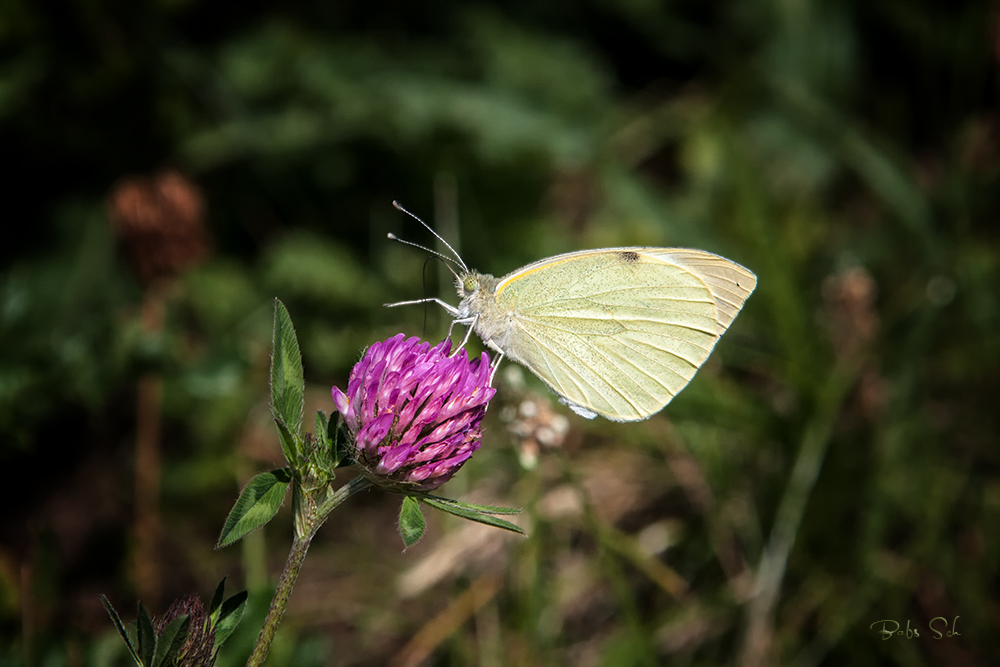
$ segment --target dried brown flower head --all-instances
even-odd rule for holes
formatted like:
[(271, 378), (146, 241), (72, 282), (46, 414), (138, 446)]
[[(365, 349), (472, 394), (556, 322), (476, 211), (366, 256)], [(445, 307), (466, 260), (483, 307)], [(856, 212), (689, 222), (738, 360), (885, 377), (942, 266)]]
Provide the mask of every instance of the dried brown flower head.
[(203, 198), (197, 186), (175, 171), (163, 171), (151, 178), (129, 177), (122, 180), (115, 186), (108, 200), (108, 213), (114, 229), (125, 249), (132, 269), (139, 280), (147, 285), (161, 279), (172, 277), (184, 269), (199, 262), (207, 253), (208, 241), (203, 222), (204, 209)]

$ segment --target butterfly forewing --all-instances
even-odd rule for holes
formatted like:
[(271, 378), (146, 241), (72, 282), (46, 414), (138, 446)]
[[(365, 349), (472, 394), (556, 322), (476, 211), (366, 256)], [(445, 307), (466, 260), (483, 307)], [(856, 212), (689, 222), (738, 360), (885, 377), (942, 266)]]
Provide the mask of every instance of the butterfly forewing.
[(726, 259), (700, 251), (644, 248), (626, 248), (573, 253), (533, 264), (502, 279), (496, 290), (497, 312), (513, 314), (504, 352), (529, 368), (569, 402), (616, 421), (641, 420), (660, 410), (684, 387), (707, 358), (719, 336), (727, 328), (756, 281), (751, 273)]
[(717, 333), (721, 336), (729, 327), (756, 285), (756, 276), (745, 268), (722, 257), (702, 251), (687, 249), (648, 249), (646, 254), (667, 262), (674, 263), (695, 273), (710, 290), (717, 309), (718, 326)]

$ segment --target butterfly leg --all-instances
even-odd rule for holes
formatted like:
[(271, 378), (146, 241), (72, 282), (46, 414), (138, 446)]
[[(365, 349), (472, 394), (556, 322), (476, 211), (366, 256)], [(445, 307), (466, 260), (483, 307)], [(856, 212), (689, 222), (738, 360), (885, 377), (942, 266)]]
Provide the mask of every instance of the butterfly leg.
[[(493, 386), (493, 380), (499, 365), (500, 361), (504, 355), (502, 352), (498, 352), (491, 365), (491, 368), (489, 384), (488, 386)], [(486, 411), (489, 407), (489, 403), (486, 404)]]
[(450, 338), (455, 324), (459, 324), (467, 326), (467, 330), (460, 345), (453, 350), (450, 356), (456, 355), (459, 351), (463, 349), (467, 342), (478, 318), (478, 315), (467, 318), (457, 318), (453, 320), (448, 332), (448, 338)]
[(452, 335), (454, 327), (457, 324), (461, 321), (457, 319), (453, 319), (450, 325), (447, 333), (446, 336), (447, 339), (450, 339)]
[(492, 386), (493, 380), (496, 373), (501, 360), (504, 356), (503, 352), (498, 352), (492, 364), (490, 379), (490, 386)]
[(456, 320), (452, 323), (460, 323), (467, 326), (467, 330), (465, 335), (458, 349), (462, 349), (466, 344), (473, 330), (475, 325), (479, 315), (477, 315), (471, 318), (467, 318), (466, 320)]

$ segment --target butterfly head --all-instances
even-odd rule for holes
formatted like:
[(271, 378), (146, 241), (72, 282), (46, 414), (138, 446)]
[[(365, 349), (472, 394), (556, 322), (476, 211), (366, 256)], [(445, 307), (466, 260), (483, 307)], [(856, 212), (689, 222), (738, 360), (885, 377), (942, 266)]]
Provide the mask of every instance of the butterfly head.
[(456, 279), (457, 292), (461, 300), (459, 307), (460, 317), (466, 317), (478, 313), (482, 313), (495, 298), (495, 288), (499, 281), (492, 275), (479, 273), (475, 271), (467, 271), (459, 274)]
[(475, 271), (461, 272), (456, 277), (456, 286), (459, 297), (464, 301), (468, 299), (475, 299), (487, 293), (492, 293), (498, 280), (493, 276), (489, 274), (482, 274)]

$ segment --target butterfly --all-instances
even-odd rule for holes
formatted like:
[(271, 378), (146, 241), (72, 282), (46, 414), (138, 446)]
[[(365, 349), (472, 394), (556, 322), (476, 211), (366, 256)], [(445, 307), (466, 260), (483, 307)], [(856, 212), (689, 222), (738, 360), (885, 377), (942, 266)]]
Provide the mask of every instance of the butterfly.
[(643, 420), (663, 409), (691, 380), (731, 324), (756, 286), (756, 276), (744, 267), (721, 256), (700, 250), (680, 248), (628, 247), (577, 251), (540, 260), (499, 278), (469, 269), (448, 243), (441, 239), (457, 258), (456, 286), (461, 301), (457, 307), (435, 298), (387, 304), (392, 306), (434, 301), (451, 313), (454, 324), (468, 325), (494, 351), (518, 363), (537, 375), (577, 414), (623, 422)]

